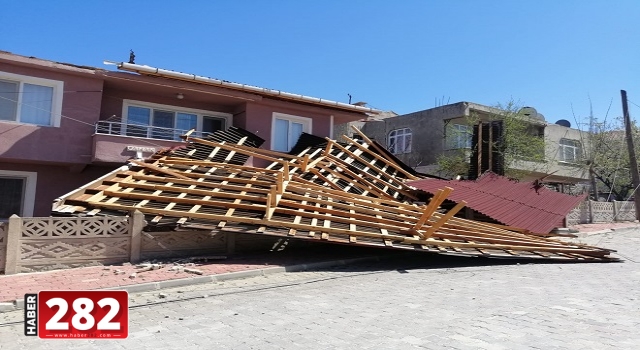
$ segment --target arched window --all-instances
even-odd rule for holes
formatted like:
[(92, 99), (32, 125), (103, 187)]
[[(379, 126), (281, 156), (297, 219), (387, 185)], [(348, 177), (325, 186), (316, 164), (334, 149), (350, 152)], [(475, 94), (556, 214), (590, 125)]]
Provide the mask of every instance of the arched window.
[(407, 153), (411, 153), (411, 148), (412, 134), (411, 129), (407, 128), (402, 128), (391, 131), (388, 136), (388, 150), (394, 154)]

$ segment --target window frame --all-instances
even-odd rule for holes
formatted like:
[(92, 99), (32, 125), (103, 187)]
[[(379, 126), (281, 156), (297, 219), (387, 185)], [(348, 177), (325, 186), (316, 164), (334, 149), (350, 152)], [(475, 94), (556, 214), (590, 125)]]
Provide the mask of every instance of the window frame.
[[(11, 73), (3, 71), (0, 71), (0, 80), (15, 82), (19, 84), (18, 91), (18, 97), (16, 113), (16, 120), (0, 120), (0, 122), (13, 123), (46, 127), (60, 127), (62, 112), (62, 107), (64, 88), (64, 82), (62, 81)], [(24, 84), (28, 84), (47, 87), (51, 87), (53, 89), (52, 94), (52, 100), (49, 123), (48, 125), (30, 123), (21, 121), (22, 101), (23, 98)]]
[[(445, 150), (471, 149), (472, 147), (473, 127), (466, 124), (452, 124), (445, 124)], [(462, 138), (463, 135), (467, 135), (467, 139), (465, 143)], [(453, 136), (455, 142), (450, 141)], [(454, 136), (450, 134), (453, 134), (449, 131), (453, 131)], [(464, 142), (464, 144), (461, 148), (461, 146)]]
[[(129, 124), (129, 118), (128, 111), (129, 107), (135, 107), (149, 109), (150, 111), (148, 127), (153, 127), (154, 110), (169, 112), (174, 114), (173, 120), (174, 130), (181, 130), (176, 127), (178, 115), (179, 113), (188, 114), (195, 114), (197, 119), (196, 126), (196, 131), (202, 132), (204, 117), (212, 117), (224, 120), (224, 130), (227, 130), (233, 123), (233, 115), (229, 113), (205, 110), (191, 108), (178, 106), (154, 103), (128, 99), (123, 99), (122, 115), (121, 121), (122, 119), (123, 126), (120, 134), (123, 136), (153, 139), (159, 139), (148, 136), (153, 136), (153, 132), (147, 132), (147, 137), (135, 136), (127, 135), (127, 127)], [(160, 139), (164, 140), (175, 141), (174, 139)]]
[[(565, 138), (561, 138), (558, 142), (558, 152), (559, 162), (566, 163), (575, 164), (580, 162), (582, 158), (582, 143), (580, 140)], [(569, 160), (565, 159), (565, 149), (573, 149), (573, 159)], [(573, 145), (563, 144), (562, 141), (568, 141), (574, 144)]]
[[(400, 128), (392, 130), (387, 134), (387, 149), (393, 154), (404, 154), (412, 152), (413, 133), (411, 128), (406, 127), (404, 128)], [(397, 144), (398, 144), (396, 139), (401, 139), (403, 140), (404, 148), (401, 152), (397, 152)], [(411, 136), (407, 151), (406, 140), (406, 136)], [(396, 140), (396, 142), (392, 144), (392, 140)], [(402, 135), (397, 133), (403, 131)], [(396, 133), (395, 136), (391, 134)]]
[[(32, 217), (34, 211), (36, 190), (37, 180), (37, 172), (9, 171), (11, 170), (0, 170), (0, 177), (9, 178), (20, 178), (24, 179), (26, 183), (25, 183), (23, 195), (23, 201), (20, 216), (23, 217)], [(0, 218), (1, 221), (5, 218)]]
[[(275, 151), (275, 146), (274, 141), (276, 138), (275, 131), (276, 133), (276, 119), (286, 120), (292, 122), (298, 123), (303, 125), (303, 132), (311, 134), (313, 129), (313, 120), (312, 118), (293, 115), (277, 112), (273, 112), (272, 116), (271, 125), (271, 130), (270, 134), (271, 136), (270, 149)], [(295, 145), (295, 141), (292, 145), (288, 145), (289, 150), (285, 151), (279, 151), (282, 152), (289, 152)], [(287, 131), (290, 132), (290, 127)]]

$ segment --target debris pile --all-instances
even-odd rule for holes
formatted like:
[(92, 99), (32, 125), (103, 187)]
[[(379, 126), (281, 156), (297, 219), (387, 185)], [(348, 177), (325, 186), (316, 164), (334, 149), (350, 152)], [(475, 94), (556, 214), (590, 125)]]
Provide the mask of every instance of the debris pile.
[[(463, 200), (444, 213), (440, 206), (453, 190), (448, 187), (440, 188), (426, 205), (418, 201), (419, 192), (407, 183), (424, 178), (400, 162), (379, 145), (360, 133), (358, 139), (343, 136), (343, 143), (326, 138), (321, 144), (316, 136), (302, 135), (294, 155), (257, 148), (265, 141), (242, 129), (231, 128), (226, 131), (219, 131), (205, 138), (191, 138), (185, 134), (188, 147), (159, 152), (145, 161), (131, 160), (129, 165), (89, 184), (63, 198), (54, 205), (54, 215), (90, 216), (99, 215), (127, 215), (137, 209), (146, 215), (149, 230), (198, 230), (239, 232), (356, 245), (373, 246), (457, 255), (576, 261), (616, 261), (607, 249), (569, 243), (529, 234), (514, 228), (454, 217), (467, 203)], [(250, 158), (271, 162), (266, 168), (245, 165)], [(299, 145), (308, 142), (307, 148)]]

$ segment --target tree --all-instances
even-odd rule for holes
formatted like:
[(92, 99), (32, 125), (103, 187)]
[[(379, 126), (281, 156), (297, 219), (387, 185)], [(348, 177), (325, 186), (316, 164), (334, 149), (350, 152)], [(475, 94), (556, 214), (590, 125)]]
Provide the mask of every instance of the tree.
[[(604, 194), (606, 199), (622, 200), (626, 200), (632, 195), (634, 190), (630, 173), (630, 164), (628, 151), (625, 139), (624, 122), (621, 117), (609, 122), (605, 121), (600, 123), (596, 122), (592, 123), (592, 131), (589, 136), (588, 161), (592, 174), (597, 181), (598, 190)], [(632, 121), (632, 130), (634, 139), (639, 141), (640, 131), (635, 121)], [(640, 152), (640, 146), (638, 141), (635, 145), (636, 152)]]
[[(548, 169), (548, 158), (546, 153), (543, 121), (532, 108), (522, 108), (516, 103), (511, 101), (506, 104), (493, 107), (490, 112), (481, 114), (474, 112), (466, 118), (466, 125), (476, 125), (480, 122), (502, 121), (503, 125), (503, 133), (497, 142), (491, 144), (492, 148), (496, 150), (504, 161), (505, 175), (512, 178), (520, 179), (533, 171), (545, 173)], [(443, 176), (467, 175), (469, 167), (469, 150), (459, 149), (438, 156), (437, 164)], [(469, 130), (456, 130), (448, 127), (446, 138), (449, 139), (461, 137), (469, 137)], [(537, 115), (531, 115), (532, 111)], [(471, 145), (472, 148), (478, 145)]]

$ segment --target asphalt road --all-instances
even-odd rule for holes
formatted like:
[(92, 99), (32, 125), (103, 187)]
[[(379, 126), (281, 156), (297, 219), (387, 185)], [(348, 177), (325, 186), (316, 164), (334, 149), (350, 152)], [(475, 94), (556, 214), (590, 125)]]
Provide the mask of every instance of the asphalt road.
[(318, 271), (280, 274), (180, 288), (160, 292), (131, 294), (130, 334), (127, 340), (41, 340), (22, 336), (22, 312), (0, 313), (0, 349), (7, 349), (124, 349), (411, 349), (640, 349), (640, 230), (585, 238), (584, 242), (618, 250), (625, 262), (605, 264), (503, 264), (484, 259), (446, 258), (421, 254), (405, 258)]

